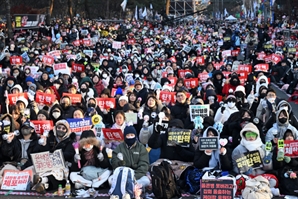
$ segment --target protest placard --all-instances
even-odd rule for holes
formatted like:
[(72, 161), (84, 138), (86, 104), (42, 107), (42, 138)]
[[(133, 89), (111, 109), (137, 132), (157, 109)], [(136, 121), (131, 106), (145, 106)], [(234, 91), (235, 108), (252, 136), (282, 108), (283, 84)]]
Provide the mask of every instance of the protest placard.
[(32, 124), (33, 123), (35, 127), (35, 132), (38, 134), (44, 135), (42, 134), (46, 131), (50, 132), (49, 131), (53, 129), (53, 121), (51, 120), (39, 121), (41, 120), (31, 120)]
[(186, 51), (184, 52), (189, 53), (191, 51), (191, 47), (190, 47), (186, 45), (185, 45), (182, 50), (182, 51)]
[(269, 66), (267, 63), (261, 63), (263, 64), (258, 64), (254, 66), (255, 70), (255, 71), (259, 71), (268, 72)]
[(178, 77), (181, 78), (185, 78), (185, 74), (188, 73), (189, 73), (193, 74), (192, 70), (186, 69), (188, 70), (178, 70)]
[(104, 138), (109, 141), (122, 141), (124, 140), (123, 131), (122, 133), (121, 129), (112, 129), (102, 128), (102, 131), (104, 135)]
[(53, 50), (55, 51), (51, 51), (46, 54), (57, 59), (58, 57), (58, 59), (61, 58), (61, 51), (59, 50)]
[(92, 122), (91, 118), (80, 118), (72, 119), (68, 118), (67, 120), (70, 126), (71, 132), (77, 133), (75, 134), (78, 136), (80, 136), (81, 133), (86, 130), (90, 130), (92, 126)]
[(72, 65), (72, 72), (75, 72), (80, 73), (85, 71), (85, 67), (84, 64), (81, 64), (73, 62)]
[(189, 147), (190, 145), (191, 139), (190, 134), (191, 136), (191, 130), (187, 129), (170, 128), (168, 131), (168, 138), (167, 145), (170, 146), (174, 146), (178, 144), (179, 145), (183, 147)]
[(199, 140), (199, 149), (203, 151), (204, 150), (217, 150), (219, 147), (218, 140), (219, 142), (218, 137), (200, 137)]
[(4, 190), (13, 190), (24, 191), (30, 188), (30, 178), (32, 175), (32, 171), (30, 170), (16, 171), (18, 170), (5, 170), (4, 173), (1, 189)]
[(42, 60), (43, 64), (48, 66), (52, 66), (54, 62), (54, 57), (48, 55), (44, 55), (42, 58)]
[(55, 94), (51, 94), (42, 92), (37, 91), (39, 92), (36, 92), (36, 96), (35, 98), (37, 103), (48, 105), (50, 105), (54, 103), (56, 99), (56, 95)]
[(298, 140), (292, 140), (294, 141), (288, 140), (284, 140), (284, 146), (285, 156), (288, 156), (293, 158), (297, 158), (298, 156)]
[(197, 87), (199, 83), (198, 80), (198, 78), (192, 78), (188, 79), (184, 79), (184, 83), (186, 88), (188, 89), (192, 89)]
[(21, 65), (22, 63), (22, 57), (20, 56), (11, 56), (10, 59), (10, 64), (13, 65)]
[(92, 50), (83, 50), (83, 53), (87, 56), (91, 58), (92, 58), (93, 52)]
[(54, 64), (53, 67), (54, 73), (55, 75), (59, 75), (59, 73), (63, 74), (67, 74), (69, 75), (71, 74), (70, 69), (67, 65), (67, 63), (57, 63), (59, 64)]
[(196, 59), (196, 63), (199, 65), (205, 65), (205, 60), (204, 56), (198, 56)]
[(9, 105), (13, 105), (17, 103), (16, 102), (19, 97), (23, 97), (28, 100), (28, 93), (26, 92), (24, 93), (9, 94), (8, 93)]
[(120, 41), (113, 41), (112, 44), (112, 48), (117, 49), (121, 49), (121, 46), (122, 42)]
[(83, 41), (79, 43), (81, 43), (85, 46), (91, 46), (92, 44), (92, 43), (91, 39), (87, 38), (82, 39), (84, 40), (80, 40)]
[(160, 100), (163, 102), (169, 103), (173, 103), (175, 102), (174, 97), (175, 96), (175, 92), (160, 91)]
[(26, 63), (30, 61), (30, 57), (28, 56), (27, 52), (24, 52), (24, 54), (23, 52), (21, 56), (24, 61), (25, 63), (26, 61)]
[(225, 58), (232, 56), (232, 51), (230, 50), (225, 50), (223, 51), (222, 52), (222, 57)]
[(251, 73), (252, 71), (252, 66), (247, 64), (243, 65), (245, 64), (241, 65), (238, 65), (238, 71), (246, 71), (247, 73)]
[(209, 116), (210, 105), (209, 104), (207, 105), (190, 105), (189, 108), (191, 122), (192, 120), (193, 122), (196, 116), (201, 116), (203, 118)]
[(80, 95), (82, 94), (75, 94), (67, 93), (63, 93), (63, 96), (69, 96), (71, 100), (72, 104), (81, 103), (82, 96)]
[(125, 113), (125, 115), (126, 121), (125, 119), (126, 123), (138, 124), (137, 123), (137, 113)]
[(209, 73), (205, 72), (200, 73), (198, 75), (198, 79), (199, 77), (200, 82), (206, 82), (209, 77), (210, 79), (210, 77)]
[(64, 158), (63, 153), (61, 149), (58, 149), (51, 153), (49, 151), (37, 153), (32, 153), (31, 156), (32, 160), (36, 173), (41, 173), (55, 169), (64, 169), (65, 167)]
[(254, 168), (253, 169), (262, 167), (262, 160), (260, 154), (258, 150), (254, 150), (256, 151), (248, 151), (250, 152), (240, 154), (236, 159), (237, 166), (240, 172), (243, 173), (247, 172), (250, 168)]
[(116, 107), (116, 102), (115, 98), (96, 98), (96, 100), (97, 104), (100, 109), (104, 109), (108, 110), (112, 108), (112, 109)]
[(201, 181), (200, 194), (200, 198), (203, 199), (233, 199), (234, 197), (234, 184), (233, 180), (225, 179), (202, 179)]

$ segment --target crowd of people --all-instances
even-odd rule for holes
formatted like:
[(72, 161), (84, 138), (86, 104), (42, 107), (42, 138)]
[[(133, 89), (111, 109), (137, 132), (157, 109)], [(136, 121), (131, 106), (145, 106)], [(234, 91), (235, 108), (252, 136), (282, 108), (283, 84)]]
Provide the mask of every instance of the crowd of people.
[[(171, 26), (145, 21), (126, 21), (122, 23), (105, 23), (75, 18), (71, 20), (54, 20), (50, 26), (45, 26), (38, 29), (16, 30), (13, 39), (7, 39), (3, 33), (2, 38), (8, 48), (2, 48), (1, 57), (2, 72), (0, 91), (1, 115), (0, 158), (0, 185), (5, 169), (30, 170), (35, 174), (31, 179), (31, 188), (41, 193), (51, 190), (57, 190), (59, 184), (65, 184), (68, 179), (74, 184), (75, 189), (92, 187), (99, 188), (113, 182), (113, 170), (120, 166), (127, 166), (134, 170), (137, 183), (144, 188), (150, 188), (149, 166), (163, 159), (186, 163), (199, 169), (209, 168), (227, 171), (232, 175), (243, 174), (254, 176), (266, 173), (274, 174), (280, 181), (284, 171), (297, 171), (297, 159), (286, 155), (285, 151), (277, 146), (279, 140), (298, 140), (298, 122), (287, 99), (280, 99), (269, 83), (273, 83), (291, 94), (295, 94), (298, 78), (297, 44), (297, 36), (294, 31), (287, 39), (284, 31), (291, 31), (291, 27), (285, 19), (269, 24), (259, 24), (255, 21), (228, 22), (222, 21), (197, 21)], [(95, 115), (100, 115), (103, 128), (120, 129), (124, 139), (120, 141), (109, 140), (93, 127), (78, 134), (73, 132), (67, 119), (74, 118), (89, 118)], [(61, 170), (54, 170), (43, 173), (36, 173), (30, 154), (48, 151), (52, 152), (58, 149), (62, 149), (66, 167)], [(237, 160), (239, 155), (257, 150), (263, 162), (263, 167), (257, 168), (250, 167), (246, 172), (241, 172)], [(168, 144), (168, 130), (171, 129), (191, 129), (191, 136), (188, 147), (183, 147), (177, 142)], [(227, 140), (227, 144), (215, 150), (200, 150), (199, 137), (216, 137)], [(190, 105), (209, 105), (208, 113), (198, 123), (191, 118)], [(44, 121), (49, 120), (53, 121), (53, 128), (49, 133), (37, 134), (32, 120)], [(36, 95), (40, 92), (56, 96), (50, 103), (37, 103)], [(116, 105), (109, 108), (98, 104), (98, 98), (116, 98)], [(126, 121), (126, 113), (137, 113), (137, 123), (133, 124)], [(80, 94), (81, 100), (73, 104), (72, 97), (63, 93)], [(54, 65), (65, 62), (68, 69), (60, 72)], [(10, 94), (21, 94), (27, 92), (26, 96), (20, 95), (12, 104), (9, 98)], [(184, 172), (174, 168), (177, 178), (182, 176)], [(79, 141), (79, 154), (72, 144)], [(74, 65), (81, 66), (82, 70), (74, 70)], [(21, 56), (23, 60), (19, 63), (14, 59)], [(44, 58), (53, 57), (53, 64)]]

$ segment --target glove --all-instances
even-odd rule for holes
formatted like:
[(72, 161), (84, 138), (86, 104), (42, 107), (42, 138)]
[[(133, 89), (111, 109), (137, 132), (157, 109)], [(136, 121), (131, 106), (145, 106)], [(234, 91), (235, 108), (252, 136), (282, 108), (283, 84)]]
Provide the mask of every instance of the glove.
[(291, 157), (285, 156), (284, 155), (284, 160), (286, 163), (290, 163), (291, 159)]
[(117, 156), (118, 159), (122, 161), (123, 161), (123, 154), (122, 153), (118, 153)]
[(100, 152), (97, 157), (99, 160), (99, 161), (103, 161), (104, 159), (103, 153), (101, 152)]
[(224, 107), (225, 106), (221, 107), (221, 112), (223, 115), (223, 113), (226, 108)]
[(102, 110), (102, 111), (104, 115), (108, 114), (107, 110), (105, 109)]
[(42, 138), (41, 138), (38, 140), (38, 144), (44, 146), (46, 145), (46, 139)]
[(75, 154), (74, 159), (75, 162), (78, 162), (78, 160), (81, 160), (80, 154)]

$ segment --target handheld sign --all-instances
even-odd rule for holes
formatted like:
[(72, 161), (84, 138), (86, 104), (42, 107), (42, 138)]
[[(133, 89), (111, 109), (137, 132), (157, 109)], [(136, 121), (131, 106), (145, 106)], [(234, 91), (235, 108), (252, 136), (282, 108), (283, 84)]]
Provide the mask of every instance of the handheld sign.
[(53, 170), (54, 169), (63, 169), (65, 168), (64, 159), (63, 153), (61, 149), (57, 150), (56, 150), (52, 153), (51, 154), (48, 150), (47, 152), (35, 153), (31, 154), (32, 160), (36, 173), (40, 173)]
[(200, 137), (199, 140), (199, 148), (201, 151), (206, 150), (215, 150), (219, 149), (219, 145), (218, 144), (219, 140), (218, 137)]
[[(71, 131), (72, 132), (76, 133), (77, 136), (80, 136), (82, 132), (86, 130), (90, 130), (92, 126), (92, 122), (91, 118), (79, 118), (77, 119), (67, 119), (68, 124), (69, 123)], [(79, 137), (76, 138), (79, 139)]]
[(45, 132), (43, 131), (49, 131), (53, 129), (53, 121), (51, 120), (39, 121), (41, 120), (32, 120), (30, 121), (34, 124), (36, 133), (38, 134), (42, 134), (41, 135)]
[(49, 105), (53, 104), (56, 99), (56, 95), (52, 94), (50, 94), (42, 92), (36, 92), (36, 98), (35, 98), (37, 103), (39, 103)]
[(121, 129), (112, 129), (102, 128), (102, 131), (106, 140), (111, 141), (123, 141), (124, 139), (123, 133), (122, 133)]
[(292, 140), (294, 141), (289, 140), (285, 140), (284, 143), (285, 156), (288, 156), (294, 158), (298, 157), (298, 140)]
[(32, 176), (32, 171), (30, 170), (16, 171), (18, 170), (5, 170), (1, 188), (3, 190), (13, 190), (24, 191), (31, 186), (27, 186), (30, 185), (30, 176)]
[(116, 103), (115, 98), (96, 98), (96, 101), (99, 108), (103, 108), (108, 110), (112, 108), (112, 109), (116, 107)]
[(201, 180), (200, 193), (200, 198), (203, 199), (207, 199), (211, 198), (218, 199), (225, 199), (223, 198), (229, 199), (233, 199), (234, 197), (234, 185), (233, 180), (225, 179), (203, 179)]
[(82, 96), (80, 95), (82, 94), (75, 94), (67, 93), (63, 93), (63, 96), (69, 96), (71, 100), (72, 104), (81, 103)]
[(243, 173), (247, 172), (250, 168), (252, 168), (254, 169), (262, 167), (262, 160), (259, 151), (255, 150), (257, 151), (251, 151), (246, 153), (240, 154), (238, 158), (236, 158), (236, 160), (237, 166), (240, 172)]
[(23, 97), (27, 99), (28, 101), (28, 96), (27, 92), (24, 93), (9, 94), (7, 95), (9, 96), (7, 96), (9, 100), (9, 105), (13, 105), (16, 104), (17, 101), (19, 97)]
[(168, 130), (168, 140), (167, 145), (169, 146), (173, 146), (178, 144), (179, 145), (183, 147), (189, 147), (190, 145), (191, 139), (190, 134), (191, 136), (191, 130), (187, 129), (184, 129), (172, 128)]
[(191, 122), (192, 120), (193, 122), (196, 116), (201, 116), (203, 118), (209, 116), (210, 105), (209, 104), (207, 105), (190, 105), (189, 108)]
[(137, 113), (125, 113), (126, 123), (129, 123), (130, 122), (134, 124), (137, 124)]

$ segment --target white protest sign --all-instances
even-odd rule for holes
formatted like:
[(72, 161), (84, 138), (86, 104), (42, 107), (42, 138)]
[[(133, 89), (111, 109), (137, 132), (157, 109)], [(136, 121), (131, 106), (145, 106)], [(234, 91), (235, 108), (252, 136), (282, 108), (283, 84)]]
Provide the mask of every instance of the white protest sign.
[(118, 41), (113, 41), (112, 46), (112, 48), (116, 49), (120, 49), (121, 47), (122, 42)]
[(53, 57), (56, 58), (61, 58), (61, 51), (59, 50), (53, 50), (55, 51), (51, 51), (47, 53), (48, 55)]
[(67, 63), (60, 63), (58, 64), (54, 64), (53, 69), (54, 69), (54, 73), (55, 75), (59, 75), (59, 73), (63, 74), (67, 74), (69, 75), (71, 74), (70, 69), (67, 65)]
[(222, 51), (222, 57), (225, 58), (231, 56), (232, 56), (232, 51), (230, 50), (226, 50)]
[(191, 47), (190, 47), (186, 45), (185, 45), (182, 50), (186, 52), (187, 53), (189, 53), (191, 49)]
[(126, 123), (129, 123), (130, 122), (134, 124), (137, 124), (137, 113), (125, 113)]
[(91, 58), (93, 54), (93, 51), (91, 50), (83, 50), (83, 53)]
[(207, 116), (209, 116), (210, 105), (209, 104), (207, 105), (190, 105), (189, 108), (191, 122), (192, 120), (193, 122), (196, 116), (201, 116), (203, 118)]
[(61, 149), (60, 149), (58, 150), (57, 150), (52, 153), (48, 152), (50, 151), (44, 152), (31, 154), (32, 160), (36, 173), (40, 173), (53, 170), (54, 169), (63, 169), (65, 166), (64, 161), (64, 157)]
[(19, 171), (13, 170), (5, 170), (1, 188), (3, 190), (14, 190), (23, 191), (27, 190), (28, 185), (30, 182), (30, 176), (32, 175), (32, 171), (30, 170)]

